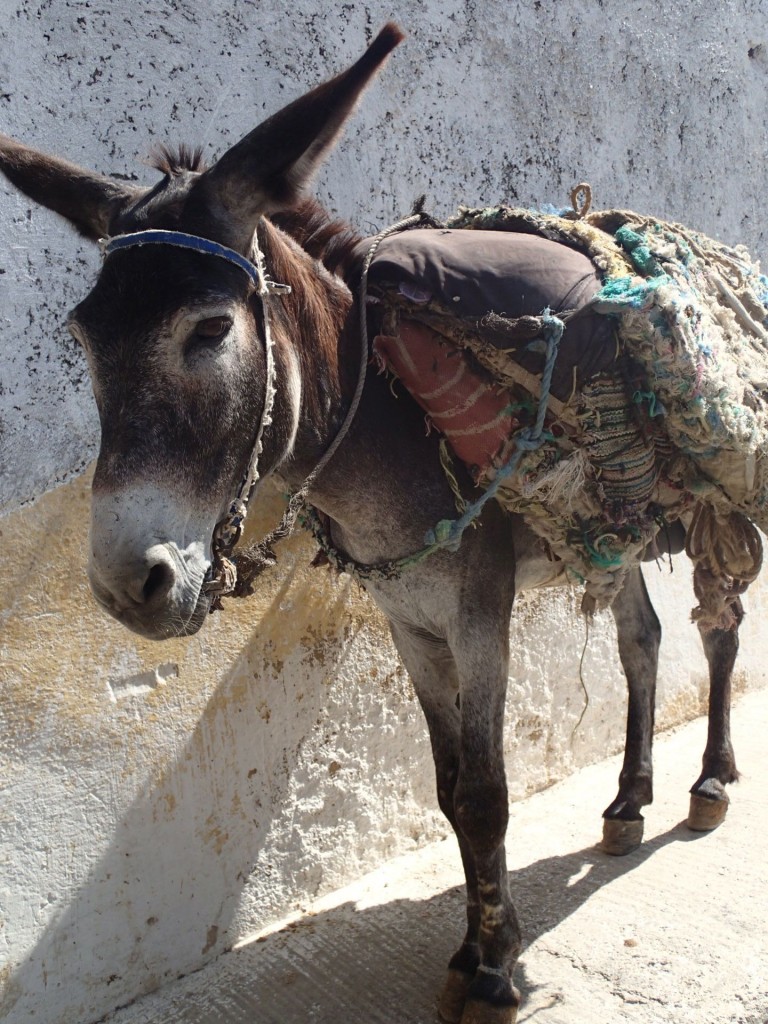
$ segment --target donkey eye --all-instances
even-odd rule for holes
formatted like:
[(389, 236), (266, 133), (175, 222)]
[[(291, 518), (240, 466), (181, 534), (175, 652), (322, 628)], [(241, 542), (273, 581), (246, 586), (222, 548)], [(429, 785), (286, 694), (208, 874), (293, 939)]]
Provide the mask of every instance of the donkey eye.
[(193, 338), (207, 344), (214, 344), (222, 340), (232, 327), (232, 320), (228, 317), (222, 316), (205, 319), (197, 323), (194, 331)]

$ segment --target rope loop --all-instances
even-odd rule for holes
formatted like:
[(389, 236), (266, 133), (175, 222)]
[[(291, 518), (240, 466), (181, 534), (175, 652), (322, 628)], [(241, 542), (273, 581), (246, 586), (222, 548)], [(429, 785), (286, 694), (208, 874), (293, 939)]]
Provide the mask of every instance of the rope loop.
[[(207, 592), (214, 594), (211, 611), (221, 608), (221, 598), (227, 595), (237, 597), (248, 596), (258, 575), (276, 561), (273, 544), (292, 534), (297, 521), (311, 530), (330, 564), (340, 572), (347, 572), (362, 580), (389, 580), (441, 550), (457, 551), (467, 528), (475, 522), (488, 502), (493, 499), (504, 481), (516, 472), (525, 454), (536, 450), (545, 442), (544, 425), (548, 408), (552, 378), (565, 323), (548, 308), (537, 318), (545, 345), (545, 357), (538, 408), (534, 424), (519, 431), (514, 438), (514, 451), (507, 463), (497, 469), (495, 478), (476, 502), (468, 505), (462, 515), (454, 520), (442, 520), (424, 536), (424, 547), (403, 558), (370, 565), (344, 558), (332, 546), (320, 518), (308, 501), (309, 491), (345, 438), (358, 410), (365, 384), (369, 359), (367, 319), (367, 283), (370, 266), (381, 243), (393, 234), (419, 227), (440, 227), (439, 223), (426, 213), (423, 195), (414, 204), (411, 214), (381, 231), (372, 239), (363, 261), (359, 294), (360, 359), (357, 384), (342, 425), (334, 439), (299, 489), (292, 494), (279, 525), (259, 543), (229, 559), (232, 550), (240, 538), (247, 505), (257, 478), (257, 473), (243, 502), (242, 515), (238, 502), (243, 498), (242, 489), (232, 506), (230, 516), (218, 526), (214, 546), (214, 565), (204, 586)], [(592, 197), (588, 184), (576, 187), (586, 192), (581, 215), (588, 209)], [(268, 399), (270, 423), (274, 391), (273, 385)], [(257, 459), (260, 449), (261, 428), (253, 455)], [(271, 356), (271, 337), (267, 349)]]
[[(317, 464), (297, 491), (292, 494), (279, 525), (260, 542), (230, 559), (229, 555), (240, 538), (249, 500), (258, 481), (257, 461), (262, 449), (261, 438), (264, 426), (270, 423), (275, 394), (272, 343), (265, 304), (265, 328), (267, 335), (268, 379), (265, 413), (254, 448), (252, 463), (245, 480), (250, 482), (244, 495), (245, 481), (226, 518), (217, 526), (213, 546), (213, 563), (204, 589), (214, 595), (210, 611), (220, 610), (222, 596), (244, 597), (253, 593), (253, 584), (258, 575), (276, 562), (273, 545), (291, 534), (300, 516), (308, 514), (308, 496), (311, 488), (336, 452), (346, 436), (357, 413), (366, 381), (369, 356), (367, 324), (367, 278), (370, 265), (381, 242), (392, 234), (420, 226), (439, 226), (437, 222), (424, 211), (425, 195), (416, 200), (410, 215), (378, 233), (372, 240), (363, 262), (359, 299), (360, 333), (361, 337), (360, 358), (356, 388), (341, 427)], [(263, 277), (270, 291), (290, 291), (290, 286), (274, 284)]]
[(592, 200), (592, 192), (590, 184), (585, 182), (581, 182), (573, 187), (570, 193), (570, 199), (573, 210), (573, 219), (578, 220), (585, 218), (591, 208)]

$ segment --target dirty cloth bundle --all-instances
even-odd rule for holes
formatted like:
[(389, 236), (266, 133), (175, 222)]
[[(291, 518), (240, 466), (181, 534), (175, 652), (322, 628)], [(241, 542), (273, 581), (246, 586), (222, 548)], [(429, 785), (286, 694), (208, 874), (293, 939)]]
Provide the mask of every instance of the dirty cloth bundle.
[(515, 451), (515, 438), (535, 417), (540, 397), (542, 314), (545, 306), (565, 323), (549, 394), (545, 444), (524, 456), (496, 494), (506, 508), (522, 514), (585, 589), (584, 610), (607, 607), (660, 528), (680, 517), (689, 527), (689, 552), (697, 567), (698, 618), (706, 628), (734, 626), (733, 601), (759, 572), (762, 547), (753, 524), (768, 528), (768, 282), (744, 248), (730, 248), (684, 228), (628, 212), (550, 214), (501, 208), (462, 210), (444, 229), (422, 229), (384, 239), (370, 269), (369, 289), (382, 302), (380, 332), (373, 347), (382, 365), (402, 380), (482, 488), (488, 486)]

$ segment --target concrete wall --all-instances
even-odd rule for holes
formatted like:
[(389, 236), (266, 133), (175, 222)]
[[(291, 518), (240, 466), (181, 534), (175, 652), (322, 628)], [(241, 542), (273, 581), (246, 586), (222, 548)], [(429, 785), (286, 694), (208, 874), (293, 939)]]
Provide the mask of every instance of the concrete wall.
[[(2, 186), (0, 192), (0, 630), (2, 760), (0, 912), (0, 1017), (12, 1023), (83, 1024), (214, 956), (255, 930), (393, 853), (446, 831), (435, 810), (430, 754), (418, 708), (381, 619), (355, 585), (306, 568), (312, 547), (304, 537), (292, 541), (258, 596), (214, 619), (191, 641), (149, 646), (125, 632), (94, 609), (84, 579), (89, 466), (97, 448), (97, 424), (83, 360), (61, 328), (62, 314), (87, 290), (98, 256), (51, 216)], [(765, 161), (768, 16), (760, 0), (670, 3), (635, 0), (437, 2), (322, 6), (308, 2), (159, 0), (153, 5), (0, 0), (6, 42), (0, 54), (0, 130), (109, 174), (153, 180), (141, 161), (154, 141), (199, 141), (212, 156), (269, 112), (358, 54), (372, 31), (393, 13), (410, 33), (318, 181), (320, 197), (368, 231), (401, 215), (421, 191), (439, 215), (464, 202), (562, 203), (574, 181), (590, 180), (598, 206), (628, 206), (681, 220), (725, 239), (763, 250), (762, 199), (768, 190)], [(512, 795), (517, 798), (622, 745), (623, 689), (609, 616), (599, 618), (582, 669), (592, 704), (575, 734), (583, 697), (577, 669), (584, 637), (574, 595), (551, 593), (521, 600), (514, 626), (507, 741)], [(706, 670), (686, 614), (692, 602), (687, 569), (682, 561), (671, 578), (652, 567), (649, 576), (666, 631), (659, 699), (661, 725), (673, 724), (701, 709)], [(751, 591), (738, 685), (765, 685), (762, 590)], [(598, 835), (599, 813), (614, 793), (584, 795)], [(278, 505), (265, 499), (255, 530), (275, 521)]]

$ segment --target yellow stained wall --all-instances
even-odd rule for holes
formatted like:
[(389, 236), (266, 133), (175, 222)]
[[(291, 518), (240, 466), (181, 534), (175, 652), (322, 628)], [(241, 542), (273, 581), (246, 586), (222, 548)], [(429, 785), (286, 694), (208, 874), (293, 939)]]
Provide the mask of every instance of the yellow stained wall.
[[(9, 1023), (83, 1024), (199, 965), (244, 937), (404, 848), (448, 832), (436, 810), (429, 745), (414, 693), (389, 641), (386, 622), (354, 582), (308, 566), (315, 548), (303, 534), (282, 545), (278, 566), (265, 575), (254, 598), (231, 602), (192, 639), (152, 643), (129, 633), (96, 608), (86, 582), (88, 479), (86, 475), (0, 520), (0, 632), (2, 763), (0, 878), (0, 1018)], [(521, 597), (512, 628), (506, 742), (511, 798), (517, 799), (623, 746), (625, 696), (610, 615), (598, 617), (579, 668), (585, 635), (576, 592), (551, 592)], [(706, 670), (695, 629), (686, 620), (693, 596), (684, 559), (672, 575), (651, 565), (646, 576), (666, 632), (659, 689), (659, 719), (668, 726), (699, 712), (707, 696)], [(761, 637), (762, 589), (750, 590), (738, 679), (739, 686), (766, 684)], [(255, 511), (252, 533), (264, 533), (280, 515), (280, 500), (266, 498)], [(600, 813), (614, 793), (586, 794), (584, 813), (594, 817), (597, 839)], [(584, 683), (591, 703), (579, 726)]]
[[(0, 633), (2, 761), (2, 920), (0, 939), (6, 989), (0, 1003), (0, 1019), (85, 1021), (222, 951), (245, 934), (293, 908), (298, 900), (341, 883), (411, 841), (410, 833), (436, 835), (430, 760), (421, 719), (409, 684), (391, 649), (384, 622), (354, 583), (308, 567), (314, 549), (304, 536), (282, 545), (280, 568), (266, 575), (257, 595), (244, 602), (231, 601), (194, 639), (152, 643), (129, 633), (99, 610), (90, 595), (85, 575), (89, 505), (85, 476), (0, 521)], [(408, 751), (384, 789), (377, 789), (374, 778), (395, 747)], [(273, 501), (254, 525), (279, 517), (279, 502)]]

